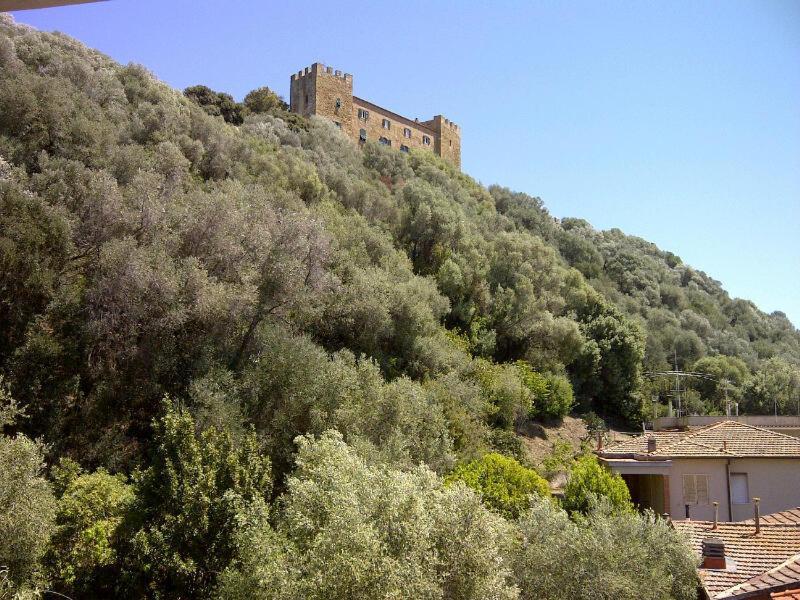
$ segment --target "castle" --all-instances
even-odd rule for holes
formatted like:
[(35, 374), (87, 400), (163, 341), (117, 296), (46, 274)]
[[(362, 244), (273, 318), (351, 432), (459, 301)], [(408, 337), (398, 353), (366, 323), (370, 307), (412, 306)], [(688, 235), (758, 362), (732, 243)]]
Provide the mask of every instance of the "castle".
[(361, 145), (371, 139), (406, 152), (413, 148), (420, 148), (432, 151), (460, 168), (461, 161), (460, 140), (460, 128), (440, 114), (427, 121), (407, 118), (353, 95), (353, 76), (317, 62), (303, 70), (291, 75), (290, 90), (290, 111), (307, 116), (319, 115), (330, 119), (352, 139)]

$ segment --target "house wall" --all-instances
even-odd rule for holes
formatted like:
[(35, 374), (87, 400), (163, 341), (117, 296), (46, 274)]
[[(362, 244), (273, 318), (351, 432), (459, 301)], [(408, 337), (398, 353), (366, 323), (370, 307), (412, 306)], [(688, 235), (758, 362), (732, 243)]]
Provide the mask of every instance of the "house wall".
[[(709, 476), (709, 503), (705, 505), (691, 505), (690, 510), (691, 519), (699, 520), (713, 520), (713, 501), (719, 502), (719, 519), (727, 521), (738, 521), (753, 518), (753, 506), (751, 501), (746, 504), (731, 504), (731, 515), (728, 511), (728, 487), (726, 467), (727, 459), (690, 459), (672, 459), (672, 465), (669, 470), (670, 514), (675, 518), (684, 518), (685, 512), (683, 493), (683, 474), (705, 474)], [(760, 497), (760, 511), (762, 515), (800, 506), (800, 459), (766, 458), (740, 459), (732, 458), (730, 462), (729, 473), (746, 473), (748, 480), (748, 497)]]
[[(761, 458), (757, 459), (731, 459), (730, 473), (748, 473), (748, 490), (750, 498), (760, 497), (760, 513), (763, 515), (800, 506), (800, 459)], [(732, 505), (733, 520), (736, 521), (754, 518), (752, 503), (744, 505)]]
[(674, 518), (682, 520), (685, 516), (685, 504), (683, 494), (683, 474), (703, 474), (708, 475), (708, 504), (694, 504), (690, 506), (690, 517), (694, 520), (714, 520), (713, 501), (719, 502), (719, 519), (725, 521), (731, 520), (728, 511), (728, 504), (727, 479), (725, 467), (725, 460), (715, 459), (672, 459), (672, 465), (669, 471), (670, 509), (670, 515)]

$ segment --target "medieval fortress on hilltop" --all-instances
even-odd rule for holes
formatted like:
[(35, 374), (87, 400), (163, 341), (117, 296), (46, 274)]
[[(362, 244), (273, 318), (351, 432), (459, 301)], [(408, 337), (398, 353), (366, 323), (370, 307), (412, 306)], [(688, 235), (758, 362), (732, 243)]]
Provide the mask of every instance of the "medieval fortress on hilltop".
[(461, 164), (460, 131), (459, 126), (438, 114), (426, 122), (407, 118), (353, 95), (353, 76), (317, 62), (308, 67), (291, 76), (290, 89), (290, 111), (307, 116), (317, 115), (329, 118), (352, 139), (361, 144), (371, 139), (408, 153), (410, 148), (420, 148), (429, 150), (451, 162), (459, 169)]

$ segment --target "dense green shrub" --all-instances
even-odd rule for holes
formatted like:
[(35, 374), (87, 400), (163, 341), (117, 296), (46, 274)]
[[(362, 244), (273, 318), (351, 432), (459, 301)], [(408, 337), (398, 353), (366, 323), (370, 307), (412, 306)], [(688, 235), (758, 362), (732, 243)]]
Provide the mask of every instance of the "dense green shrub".
[(630, 494), (627, 486), (620, 475), (613, 473), (602, 466), (593, 454), (585, 454), (576, 461), (570, 472), (568, 482), (564, 489), (563, 506), (569, 513), (588, 512), (593, 503), (599, 499), (604, 499), (612, 508), (622, 510), (632, 509)]
[[(0, 593), (12, 595), (16, 592), (38, 587), (45, 580), (41, 572), (40, 561), (45, 552), (54, 528), (55, 501), (51, 487), (43, 476), (44, 464), (44, 449), (41, 444), (31, 440), (23, 435), (9, 436), (0, 434), (0, 568)], [(13, 425), (16, 419), (22, 416), (6, 389), (0, 376), (0, 433), (6, 425)]]
[(118, 557), (116, 552), (118, 530), (134, 500), (134, 492), (123, 476), (110, 474), (102, 469), (91, 473), (78, 475), (69, 481), (58, 500), (56, 516), (56, 529), (51, 544), (48, 559), (55, 587), (68, 595), (111, 594), (116, 586), (114, 575)]
[(481, 458), (457, 467), (444, 481), (450, 484), (461, 482), (477, 492), (488, 507), (509, 518), (516, 518), (529, 506), (531, 494), (546, 497), (550, 494), (548, 482), (531, 469), (527, 469), (514, 459), (495, 453), (488, 453)]
[(697, 596), (697, 581), (694, 558), (684, 539), (667, 522), (650, 513), (641, 514), (631, 511), (617, 511), (604, 502), (592, 509), (586, 517), (574, 521), (550, 502), (538, 501), (519, 520), (521, 542), (513, 558), (517, 584), (522, 600), (666, 600), (694, 600)]
[(532, 398), (532, 405), (530, 411), (531, 417), (547, 420), (561, 419), (569, 413), (574, 404), (574, 396), (572, 387), (568, 379), (562, 375), (552, 374), (541, 374), (536, 372), (524, 361), (516, 361), (523, 382), (530, 391)]
[(249, 92), (245, 97), (243, 101), (243, 105), (249, 112), (254, 114), (269, 113), (279, 109), (287, 109), (288, 107), (281, 97), (267, 87), (261, 87)]
[(211, 428), (199, 433), (195, 429), (195, 422), (185, 409), (175, 408), (165, 400), (165, 413), (154, 425), (156, 446), (152, 465), (142, 474), (131, 515), (123, 525), (122, 540), (124, 586), (130, 595), (138, 595), (149, 589), (158, 589), (160, 597), (206, 597), (215, 585), (216, 577), (236, 555), (237, 549), (233, 538), (236, 517), (249, 503), (266, 500), (272, 489), (269, 460), (264, 457), (253, 434), (235, 441), (229, 433)]
[(239, 559), (220, 576), (219, 598), (342, 599), (423, 598), (516, 599), (516, 589), (509, 583), (510, 573), (505, 564), (511, 533), (509, 524), (483, 507), (477, 496), (461, 484), (443, 487), (440, 479), (424, 466), (408, 472), (370, 466), (345, 445), (340, 434), (329, 431), (317, 440), (307, 437), (298, 439), (297, 471), (289, 478), (274, 530), (267, 519), (264, 507), (244, 514), (240, 520)]

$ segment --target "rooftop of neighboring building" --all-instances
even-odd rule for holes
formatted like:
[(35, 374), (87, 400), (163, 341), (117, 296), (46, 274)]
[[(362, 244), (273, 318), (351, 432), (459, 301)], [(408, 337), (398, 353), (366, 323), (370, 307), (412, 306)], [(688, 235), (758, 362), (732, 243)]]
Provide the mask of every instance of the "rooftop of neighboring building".
[[(760, 517), (760, 522), (767, 524), (800, 525), (800, 507), (794, 508), (770, 514)], [(743, 522), (753, 524), (755, 519), (749, 519)]]
[(652, 460), (676, 458), (760, 458), (768, 457), (783, 458), (800, 458), (800, 438), (798, 438), (759, 427), (734, 421), (724, 421), (707, 426), (691, 430), (655, 431), (645, 433), (635, 438), (595, 451), (603, 458), (630, 458), (640, 460)]
[(707, 521), (673, 520), (673, 526), (685, 535), (696, 554), (702, 559), (703, 541), (715, 538), (724, 544), (725, 569), (699, 567), (698, 571), (702, 586), (711, 600), (738, 600), (748, 598), (765, 598), (767, 593), (800, 590), (800, 524), (774, 523), (773, 515), (767, 515), (761, 519), (760, 529), (757, 533), (753, 522), (717, 523)]

